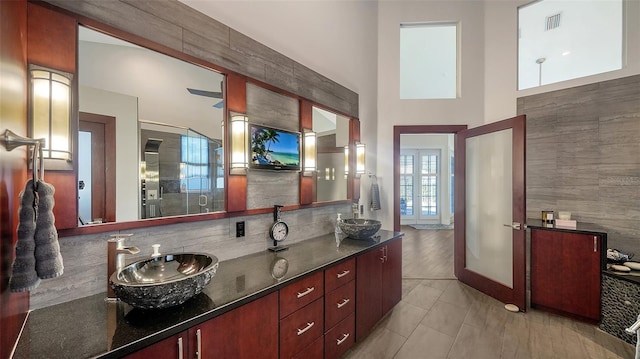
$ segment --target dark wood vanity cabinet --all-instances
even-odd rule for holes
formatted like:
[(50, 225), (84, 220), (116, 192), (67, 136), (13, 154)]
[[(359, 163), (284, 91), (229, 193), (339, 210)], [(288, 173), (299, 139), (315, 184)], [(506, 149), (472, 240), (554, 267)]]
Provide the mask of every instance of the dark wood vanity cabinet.
[(167, 358), (189, 358), (188, 353), (188, 331), (184, 331), (148, 347), (133, 353), (124, 357), (127, 359)]
[(126, 356), (127, 359), (166, 358), (244, 358), (248, 359), (259, 358), (278, 358), (278, 293), (272, 293), (203, 323), (148, 347)]
[(601, 277), (602, 253), (602, 238), (598, 235), (564, 231), (531, 229), (531, 306), (575, 318), (591, 322), (598, 322), (600, 318)]
[(402, 239), (396, 239), (381, 247), (376, 248), (356, 257), (356, 274), (357, 278), (356, 285), (356, 342), (366, 337), (379, 320), (401, 300), (402, 292)]

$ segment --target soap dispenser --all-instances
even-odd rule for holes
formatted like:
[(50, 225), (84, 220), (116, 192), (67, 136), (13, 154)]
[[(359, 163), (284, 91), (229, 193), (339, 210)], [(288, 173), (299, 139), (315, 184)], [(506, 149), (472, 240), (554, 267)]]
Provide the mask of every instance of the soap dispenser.
[(342, 221), (341, 217), (341, 213), (337, 213), (337, 217), (335, 225), (335, 234), (341, 234), (343, 233), (339, 225)]

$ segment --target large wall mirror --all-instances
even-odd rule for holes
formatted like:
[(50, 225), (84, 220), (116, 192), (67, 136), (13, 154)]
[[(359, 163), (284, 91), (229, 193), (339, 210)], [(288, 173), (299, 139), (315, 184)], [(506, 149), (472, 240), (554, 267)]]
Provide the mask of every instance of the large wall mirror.
[(345, 146), (348, 146), (350, 137), (349, 128), (349, 118), (314, 106), (312, 114), (312, 119), (313, 123), (312, 128), (316, 133), (317, 137), (317, 202), (322, 202), (343, 200), (347, 200), (347, 179), (345, 161)]
[(158, 53), (87, 28), (80, 26), (78, 49), (79, 125), (78, 153), (79, 225), (112, 222), (135, 221), (141, 219), (225, 211), (223, 157), (224, 75), (214, 71)]

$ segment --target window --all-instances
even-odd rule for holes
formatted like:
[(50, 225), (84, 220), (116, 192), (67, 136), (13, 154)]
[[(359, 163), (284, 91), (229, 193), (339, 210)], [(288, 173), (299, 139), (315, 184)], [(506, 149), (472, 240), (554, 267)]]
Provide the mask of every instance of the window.
[(400, 99), (449, 99), (457, 97), (457, 70), (458, 66), (457, 49), (457, 23), (414, 23), (414, 24), (400, 24)]
[(421, 215), (426, 216), (433, 216), (438, 215), (438, 197), (439, 187), (438, 189), (439, 166), (438, 162), (439, 156), (436, 154), (425, 154), (421, 156), (421, 186), (422, 184), (421, 193)]
[(198, 137), (183, 135), (181, 137), (181, 153), (180, 178), (181, 192), (191, 192), (210, 191), (211, 187), (209, 163), (209, 147), (208, 140), (203, 137)]
[(414, 155), (400, 155), (400, 210), (402, 216), (413, 216), (413, 199), (414, 195), (413, 184), (413, 178), (414, 172), (413, 168), (414, 160)]
[(519, 8), (518, 13), (518, 89), (520, 90), (615, 70), (622, 68), (623, 45), (623, 0), (580, 1), (542, 0)]

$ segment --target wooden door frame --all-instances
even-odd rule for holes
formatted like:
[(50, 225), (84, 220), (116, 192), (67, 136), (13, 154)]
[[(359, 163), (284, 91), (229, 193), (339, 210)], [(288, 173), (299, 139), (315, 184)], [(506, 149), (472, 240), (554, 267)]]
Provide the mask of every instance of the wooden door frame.
[[(394, 231), (400, 231), (400, 189), (399, 185), (400, 181), (400, 166), (399, 164), (401, 148), (401, 134), (453, 134), (455, 143), (456, 134), (467, 129), (467, 125), (408, 125), (406, 126), (394, 126), (394, 138), (393, 142), (394, 154), (393, 162), (394, 174)], [(455, 175), (454, 180), (456, 188), (459, 182), (464, 184), (464, 178), (459, 178)], [(454, 216), (454, 221), (457, 222), (457, 211), (458, 198), (454, 199), (456, 206)]]
[(104, 125), (105, 145), (105, 205), (105, 222), (116, 222), (116, 133), (116, 117), (85, 112), (79, 112), (79, 121), (88, 122), (99, 123)]

